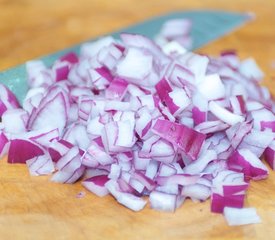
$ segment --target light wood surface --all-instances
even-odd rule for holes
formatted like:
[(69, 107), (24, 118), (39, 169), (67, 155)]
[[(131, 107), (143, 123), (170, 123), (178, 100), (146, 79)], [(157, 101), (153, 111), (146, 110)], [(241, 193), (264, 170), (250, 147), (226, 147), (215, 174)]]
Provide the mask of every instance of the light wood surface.
[[(154, 211), (148, 207), (141, 212), (135, 213), (121, 206), (110, 197), (99, 198), (85, 191), (79, 183), (72, 185), (55, 184), (48, 181), (46, 177), (30, 177), (25, 165), (8, 165), (5, 159), (0, 162), (0, 239), (25, 239), (29, 240), (50, 239), (138, 239), (211, 239), (274, 239), (275, 209), (275, 173), (271, 172), (267, 180), (252, 183), (246, 201), (246, 206), (255, 206), (262, 219), (262, 224), (239, 227), (228, 227), (222, 215), (209, 213), (209, 201), (202, 203), (193, 203), (189, 200), (173, 214)], [(190, 1), (178, 0), (113, 0), (79, 0), (75, 1), (63, 0), (0, 0), (0, 71), (29, 59), (61, 49), (101, 34), (109, 32), (147, 18), (175, 10), (200, 8), (242, 11), (250, 11), (256, 14), (255, 21), (224, 38), (218, 40), (199, 50), (201, 53), (216, 54), (225, 49), (237, 49), (242, 58), (253, 56), (266, 73), (265, 84), (275, 95), (275, 0), (228, 1), (216, 0), (194, 0)], [(83, 190), (87, 194), (82, 198), (76, 198), (77, 194)]]

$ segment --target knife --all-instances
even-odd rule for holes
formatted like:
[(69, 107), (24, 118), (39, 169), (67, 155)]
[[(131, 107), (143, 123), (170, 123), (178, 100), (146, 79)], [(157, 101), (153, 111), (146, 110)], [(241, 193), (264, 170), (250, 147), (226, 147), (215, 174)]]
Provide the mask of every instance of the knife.
[[(119, 38), (119, 33), (124, 32), (142, 34), (153, 39), (159, 32), (163, 24), (168, 20), (178, 18), (189, 18), (192, 22), (191, 36), (193, 43), (192, 50), (197, 49), (214, 40), (229, 33), (235, 29), (243, 25), (251, 19), (251, 14), (247, 13), (240, 13), (220, 11), (197, 10), (193, 11), (175, 12), (161, 16), (155, 17), (137, 24), (104, 35), (111, 35), (115, 38)], [(6, 85), (17, 97), (21, 103), (24, 98), (28, 90), (27, 81), (27, 77), (25, 68), (25, 64), (21, 64), (0, 73), (0, 82)], [(82, 43), (79, 44), (40, 58), (48, 67), (56, 60), (67, 52), (72, 52), (79, 53), (79, 50)], [(97, 40), (95, 39), (90, 39), (89, 41)]]

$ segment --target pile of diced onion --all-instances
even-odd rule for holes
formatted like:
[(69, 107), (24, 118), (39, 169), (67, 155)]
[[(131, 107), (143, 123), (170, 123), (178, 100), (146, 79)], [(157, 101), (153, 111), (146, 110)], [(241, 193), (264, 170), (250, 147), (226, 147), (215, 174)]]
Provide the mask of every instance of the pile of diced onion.
[(211, 212), (224, 213), (230, 225), (260, 222), (254, 208), (243, 208), (247, 189), (251, 180), (255, 181), (267, 178), (268, 169), (262, 159), (263, 155), (270, 167), (274, 169), (275, 151), (275, 105), (267, 88), (258, 85), (264, 76), (253, 59), (240, 60), (234, 51), (223, 52), (219, 57), (211, 57), (190, 52), (172, 40), (161, 47), (145, 36), (123, 33), (120, 40), (116, 40), (109, 36), (82, 45), (80, 55), (69, 53), (59, 59), (49, 69), (39, 60), (27, 62), (26, 66), (28, 77), (29, 90), (21, 107), (12, 92), (3, 85), (0, 86), (0, 114), (1, 118), (0, 143), (1, 156), (8, 154), (8, 163), (26, 163), (31, 175), (51, 175), (51, 181), (62, 183), (73, 183), (81, 180), (84, 187), (100, 197), (110, 194), (121, 204), (134, 211), (141, 211), (147, 203), (154, 209), (172, 212), (181, 207), (187, 198), (196, 202), (211, 199)]

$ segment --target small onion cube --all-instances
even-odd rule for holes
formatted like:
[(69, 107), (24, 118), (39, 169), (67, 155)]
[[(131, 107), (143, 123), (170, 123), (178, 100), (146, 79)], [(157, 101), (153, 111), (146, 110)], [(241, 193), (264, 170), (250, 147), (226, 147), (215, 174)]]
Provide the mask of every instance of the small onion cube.
[(259, 158), (248, 149), (241, 149), (236, 151), (232, 154), (228, 160), (229, 169), (243, 172), (248, 179), (253, 178), (251, 179), (258, 180), (263, 179), (267, 177), (268, 173), (268, 169), (267, 168), (262, 162)]
[(147, 202), (141, 198), (128, 193), (123, 193), (119, 194), (117, 198), (116, 198), (119, 203), (134, 211), (138, 211), (142, 210), (145, 206)]
[(245, 195), (243, 194), (232, 195), (222, 196), (218, 194), (214, 193), (212, 193), (211, 198), (211, 212), (217, 213), (221, 213), (223, 212), (225, 207), (243, 208), (244, 204)]
[(50, 157), (46, 154), (45, 155), (41, 155), (33, 158), (26, 161), (26, 163), (29, 169), (30, 175), (36, 176), (43, 175), (48, 175), (54, 172), (55, 168), (54, 169), (54, 165)]
[(241, 73), (250, 78), (252, 78), (259, 81), (259, 80), (263, 78), (264, 76), (263, 72), (260, 70), (254, 59), (250, 58), (246, 59), (247, 60), (242, 61), (239, 67)]
[(169, 92), (168, 94), (170, 101), (166, 100), (167, 105), (170, 111), (173, 115), (177, 115), (190, 105), (191, 101), (187, 94), (185, 90), (180, 88), (176, 88)]
[(268, 163), (272, 170), (273, 169), (274, 171), (275, 167), (275, 142), (273, 139), (273, 141), (266, 149), (264, 154), (266, 162)]
[(250, 224), (261, 223), (261, 220), (257, 213), (255, 208), (241, 208), (243, 209), (229, 207), (225, 207), (223, 213), (227, 222), (229, 226), (243, 225)]
[[(107, 165), (113, 163), (113, 161), (114, 161), (112, 157), (106, 153), (103, 149), (98, 146), (94, 144), (91, 144), (88, 148), (86, 152), (86, 156), (88, 154), (93, 160), (101, 164), (102, 165)], [(89, 166), (88, 164), (87, 166)]]
[(100, 50), (101, 49), (110, 45), (116, 41), (110, 36), (106, 36), (106, 37), (101, 38), (96, 41), (88, 43), (86, 43), (82, 44), (80, 51), (82, 56), (84, 56), (90, 58), (96, 56)]
[[(42, 128), (46, 126), (50, 126), (53, 128), (58, 128), (60, 132), (62, 132), (66, 124), (67, 118), (67, 114), (66, 105), (64, 97), (61, 93), (58, 93), (53, 99), (48, 102), (42, 107), (41, 107), (37, 113), (35, 113), (34, 119), (30, 124), (30, 129), (34, 130)], [(32, 117), (31, 115), (30, 118)]]
[(74, 64), (78, 62), (79, 60), (77, 55), (73, 52), (70, 52), (66, 54), (60, 58), (60, 61), (66, 61), (72, 64)]
[(192, 158), (195, 159), (198, 155), (201, 148), (202, 144), (205, 139), (205, 135), (194, 130), (183, 125), (178, 124), (165, 120), (160, 120), (159, 118), (153, 127), (154, 134), (155, 133), (162, 137), (168, 141), (169, 141), (188, 155)]
[(8, 109), (14, 109), (19, 108), (20, 105), (19, 104), (15, 96), (5, 85), (1, 84), (0, 85), (0, 116)]
[(61, 183), (65, 183), (70, 184), (74, 183), (81, 177), (82, 177), (85, 171), (85, 168), (86, 167), (82, 166), (76, 169), (72, 172), (63, 171), (59, 171), (55, 173), (54, 174), (51, 179), (51, 181)]
[(204, 201), (210, 197), (211, 193), (211, 192), (210, 188), (204, 185), (200, 184), (196, 184), (192, 185), (184, 186), (182, 190), (181, 194), (186, 197), (190, 197), (193, 201)]
[(27, 112), (25, 110), (21, 109), (10, 109), (6, 111), (5, 111), (2, 116), (2, 122), (4, 125), (6, 133), (7, 132), (15, 134), (26, 132), (26, 128), (27, 122), (29, 117)]
[(164, 193), (162, 192), (154, 191), (150, 193), (149, 199), (151, 207), (151, 208), (164, 211), (174, 212), (176, 208), (176, 203), (177, 195)]
[(110, 84), (108, 88), (106, 89), (105, 93), (105, 97), (108, 99), (117, 99), (122, 100), (122, 99), (126, 93), (128, 85), (128, 84), (124, 79), (120, 78), (115, 78)]
[(96, 176), (86, 179), (82, 182), (82, 185), (88, 190), (92, 192), (98, 196), (101, 197), (103, 197), (109, 194), (109, 192), (107, 188), (105, 187), (105, 183), (109, 180), (107, 175), (99, 175), (97, 176)]
[(40, 145), (48, 148), (54, 140), (59, 140), (59, 133), (58, 129), (52, 129), (44, 128), (46, 129), (38, 130), (35, 135), (30, 137), (30, 141), (31, 140), (36, 143)]
[(139, 84), (145, 84), (142, 80), (149, 75), (150, 72), (152, 68), (153, 59), (151, 55), (145, 53), (140, 51), (135, 48), (129, 48), (127, 53), (124, 59), (123, 59), (118, 63), (117, 68), (117, 73), (119, 77), (125, 78), (129, 81), (133, 82), (134, 83), (139, 83), (136, 81), (140, 81)]
[(211, 100), (219, 99), (225, 97), (225, 89), (224, 85), (221, 80), (218, 74), (214, 74), (210, 75), (206, 75), (204, 79), (205, 80), (202, 80), (198, 86), (198, 89), (199, 91), (206, 99)]
[(9, 140), (8, 139), (6, 135), (4, 134), (6, 133), (0, 132), (0, 157), (2, 158), (8, 151)]
[(44, 154), (44, 150), (40, 147), (34, 143), (28, 140), (22, 139), (14, 139), (10, 141), (10, 144), (8, 152), (8, 162), (11, 163), (26, 163), (26, 161), (33, 158)]
[(227, 110), (226, 108), (222, 107), (214, 101), (211, 101), (209, 104), (209, 109), (217, 118), (230, 125), (233, 125), (237, 123), (242, 122), (245, 120), (244, 117), (233, 113)]

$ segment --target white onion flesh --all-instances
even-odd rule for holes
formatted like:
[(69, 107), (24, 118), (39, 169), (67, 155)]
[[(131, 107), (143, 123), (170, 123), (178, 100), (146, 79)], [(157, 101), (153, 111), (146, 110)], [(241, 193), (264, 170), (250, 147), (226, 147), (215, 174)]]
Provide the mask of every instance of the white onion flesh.
[(241, 209), (235, 208), (225, 207), (224, 211), (224, 215), (228, 225), (233, 226), (241, 225), (252, 224), (261, 223), (261, 220), (257, 213), (255, 208), (245, 208)]

